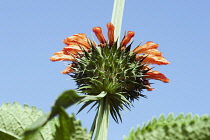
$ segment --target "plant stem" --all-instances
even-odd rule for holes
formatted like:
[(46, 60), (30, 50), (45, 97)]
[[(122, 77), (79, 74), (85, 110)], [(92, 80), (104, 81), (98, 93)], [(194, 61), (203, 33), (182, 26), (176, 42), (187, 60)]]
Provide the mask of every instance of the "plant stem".
[(94, 140), (107, 140), (108, 132), (109, 115), (109, 113), (110, 107), (106, 97), (105, 97), (99, 100), (99, 106), (96, 118), (95, 127), (95, 136)]
[(115, 41), (118, 39), (120, 39), (121, 28), (122, 24), (123, 15), (125, 0), (115, 0), (114, 3), (112, 15), (112, 21), (111, 21), (112, 23), (115, 27)]
[[(98, 112), (97, 110), (97, 112), (91, 128), (91, 132), (93, 132), (95, 137), (94, 136), (94, 140), (107, 140), (108, 133), (108, 129), (109, 117), (110, 105), (107, 96), (106, 96), (99, 100)], [(120, 38), (120, 37), (122, 22), (124, 7), (125, 0), (114, 0), (114, 3), (112, 15), (112, 23), (115, 27), (115, 41)], [(119, 41), (118, 42), (119, 44)]]

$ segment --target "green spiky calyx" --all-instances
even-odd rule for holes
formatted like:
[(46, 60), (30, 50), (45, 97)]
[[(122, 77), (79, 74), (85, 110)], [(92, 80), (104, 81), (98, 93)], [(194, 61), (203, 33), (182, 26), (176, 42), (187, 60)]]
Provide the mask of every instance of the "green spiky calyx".
[(117, 93), (123, 94), (126, 98), (132, 101), (140, 96), (145, 96), (141, 94), (142, 89), (146, 89), (143, 78), (146, 71), (142, 69), (143, 65), (140, 61), (136, 61), (135, 58), (136, 54), (133, 54), (129, 49), (131, 45), (126, 48), (126, 50), (122, 50), (117, 47), (116, 43), (111, 47), (107, 45), (103, 47), (97, 46), (92, 45), (92, 49), (90, 53), (85, 51), (84, 56), (78, 59), (74, 68), (74, 75), (71, 75), (77, 83), (79, 89), (82, 93), (86, 93), (89, 95), (96, 95), (102, 92), (102, 91), (106, 91), (109, 95)]
[[(111, 106), (111, 110), (115, 111), (115, 114), (111, 111), (111, 115), (117, 120), (116, 114), (120, 115), (119, 114), (119, 110), (123, 110), (123, 105), (129, 108), (130, 102), (134, 100), (139, 98), (140, 96), (145, 97), (142, 93), (141, 95), (142, 90), (147, 88), (144, 81), (143, 77), (147, 71), (143, 70), (142, 68), (144, 65), (139, 61), (135, 60), (136, 55), (130, 51), (131, 44), (125, 50), (121, 50), (121, 48), (117, 47), (117, 42), (112, 46), (106, 45), (103, 47), (91, 45), (92, 48), (90, 52), (84, 51), (84, 55), (77, 59), (77, 60), (74, 64), (74, 72), (72, 76), (76, 82), (78, 86), (78, 90), (85, 94), (92, 95), (97, 95), (103, 92), (107, 93), (106, 97)], [(88, 101), (85, 105), (92, 103), (94, 101)]]
[(130, 133), (128, 138), (124, 138), (124, 140), (175, 140), (209, 140), (210, 138), (210, 132), (209, 134), (210, 126), (210, 117), (206, 115), (204, 115), (200, 117), (198, 115), (192, 116), (191, 112), (185, 116), (184, 116), (183, 112), (176, 117), (176, 119), (172, 113), (166, 118), (163, 114), (159, 117), (158, 121), (155, 117), (154, 119), (146, 125), (141, 128), (139, 126), (135, 132), (133, 128)]

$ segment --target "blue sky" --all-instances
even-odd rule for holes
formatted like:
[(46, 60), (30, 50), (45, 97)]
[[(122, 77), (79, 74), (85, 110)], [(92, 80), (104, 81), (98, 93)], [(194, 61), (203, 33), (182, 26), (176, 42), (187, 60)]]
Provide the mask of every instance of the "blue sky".
[[(210, 114), (209, 106), (210, 92), (208, 87), (210, 66), (209, 62), (210, 44), (209, 40), (210, 34), (210, 8), (209, 10), (210, 0), (204, 0), (200, 1), (182, 0), (170, 1), (166, 0), (158, 1), (153, 0), (149, 1), (134, 0), (130, 1), (127, 0), (125, 4), (122, 33), (130, 30), (135, 32), (133, 48), (141, 42), (152, 41), (159, 44), (159, 50), (162, 51), (165, 58), (170, 61), (170, 64), (165, 66), (155, 66), (154, 70), (158, 70), (171, 79), (170, 83), (166, 84), (159, 81), (152, 81), (155, 90), (151, 92), (143, 92), (147, 95), (148, 99), (143, 98), (135, 102), (132, 111), (122, 111), (123, 123), (117, 125), (111, 118), (109, 128), (109, 140), (121, 140), (123, 135), (128, 136), (131, 128), (148, 121), (154, 116), (159, 116), (161, 113), (168, 114), (172, 112), (176, 115), (181, 112), (186, 113), (192, 112), (194, 114)], [(63, 39), (77, 33), (84, 33), (91, 38), (92, 27), (99, 26), (103, 28), (106, 34), (106, 23), (110, 22), (112, 13), (113, 1), (105, 1), (91, 0), (92, 1), (79, 0), (75, 1), (71, 0), (58, 1), (54, 0), (48, 1), (35, 0), (21, 1), (9, 0), (11, 1), (2, 0), (0, 3), (0, 47), (1, 51), (0, 60), (1, 65), (0, 72), (0, 102), (4, 103), (8, 102), (12, 103), (15, 101), (21, 104), (27, 104), (31, 106), (35, 106), (47, 113), (57, 96), (63, 91), (69, 89), (76, 89), (76, 84), (67, 76), (60, 73), (65, 67), (65, 62), (52, 62), (48, 59), (55, 52), (60, 50), (65, 46), (62, 42)], [(82, 122), (83, 126), (88, 129), (90, 128), (95, 111), (86, 114), (87, 109), (77, 116)], [(79, 107), (72, 107), (68, 109), (69, 113), (76, 113)]]

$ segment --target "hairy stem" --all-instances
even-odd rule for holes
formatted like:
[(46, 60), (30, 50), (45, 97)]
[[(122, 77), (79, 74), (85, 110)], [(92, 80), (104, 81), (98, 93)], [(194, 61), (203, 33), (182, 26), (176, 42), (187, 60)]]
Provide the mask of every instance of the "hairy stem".
[(99, 100), (99, 106), (96, 118), (95, 127), (95, 136), (94, 140), (107, 140), (108, 132), (109, 115), (109, 113), (110, 107), (106, 97), (105, 97)]

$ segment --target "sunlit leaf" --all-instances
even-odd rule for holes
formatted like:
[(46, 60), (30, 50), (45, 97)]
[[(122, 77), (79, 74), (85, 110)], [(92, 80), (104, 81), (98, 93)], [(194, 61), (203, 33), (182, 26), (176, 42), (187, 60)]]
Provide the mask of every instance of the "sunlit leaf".
[(26, 136), (32, 133), (36, 133), (36, 131), (46, 124), (49, 121), (58, 114), (60, 110), (59, 108), (61, 107), (66, 108), (71, 106), (75, 104), (79, 101), (83, 99), (84, 97), (85, 96), (81, 96), (77, 95), (75, 91), (73, 90), (69, 90), (65, 91), (59, 96), (55, 102), (55, 103), (52, 108), (51, 112), (46, 114), (39, 118), (39, 119), (26, 129), (25, 133), (25, 137)]
[(141, 128), (139, 126), (135, 132), (133, 128), (131, 132), (130, 133), (128, 138), (126, 138), (124, 136), (124, 140), (175, 140), (210, 140), (210, 116), (204, 115), (200, 117), (197, 116), (199, 115), (192, 116), (191, 112), (185, 116), (184, 115), (183, 113), (180, 113), (175, 119), (173, 114), (172, 113), (167, 117), (165, 117), (162, 113), (159, 118), (160, 119), (153, 118), (152, 122), (150, 122), (146, 125)]
[(70, 116), (65, 112), (64, 108), (60, 108), (59, 115), (59, 123), (56, 127), (55, 140), (91, 140), (91, 135), (88, 133), (87, 133), (85, 128), (82, 128), (81, 123), (80, 121), (75, 119), (74, 115), (70, 115)]
[[(24, 105), (24, 107), (23, 107), (17, 103), (12, 104), (8, 103), (6, 104), (2, 104), (2, 106), (0, 108), (0, 139), (3, 140), (11, 140), (20, 139), (23, 137), (21, 137), (25, 129), (32, 123), (38, 119), (36, 118), (38, 118), (43, 115), (43, 112), (42, 111), (37, 109), (34, 107), (29, 107), (28, 105)], [(53, 134), (55, 130), (55, 126), (53, 126), (55, 120), (52, 120), (50, 123), (38, 131), (37, 132), (35, 135), (30, 135), (30, 136), (30, 140), (51, 140), (53, 139), (52, 134)], [(29, 137), (26, 137), (23, 139), (28, 140), (29, 138)]]

